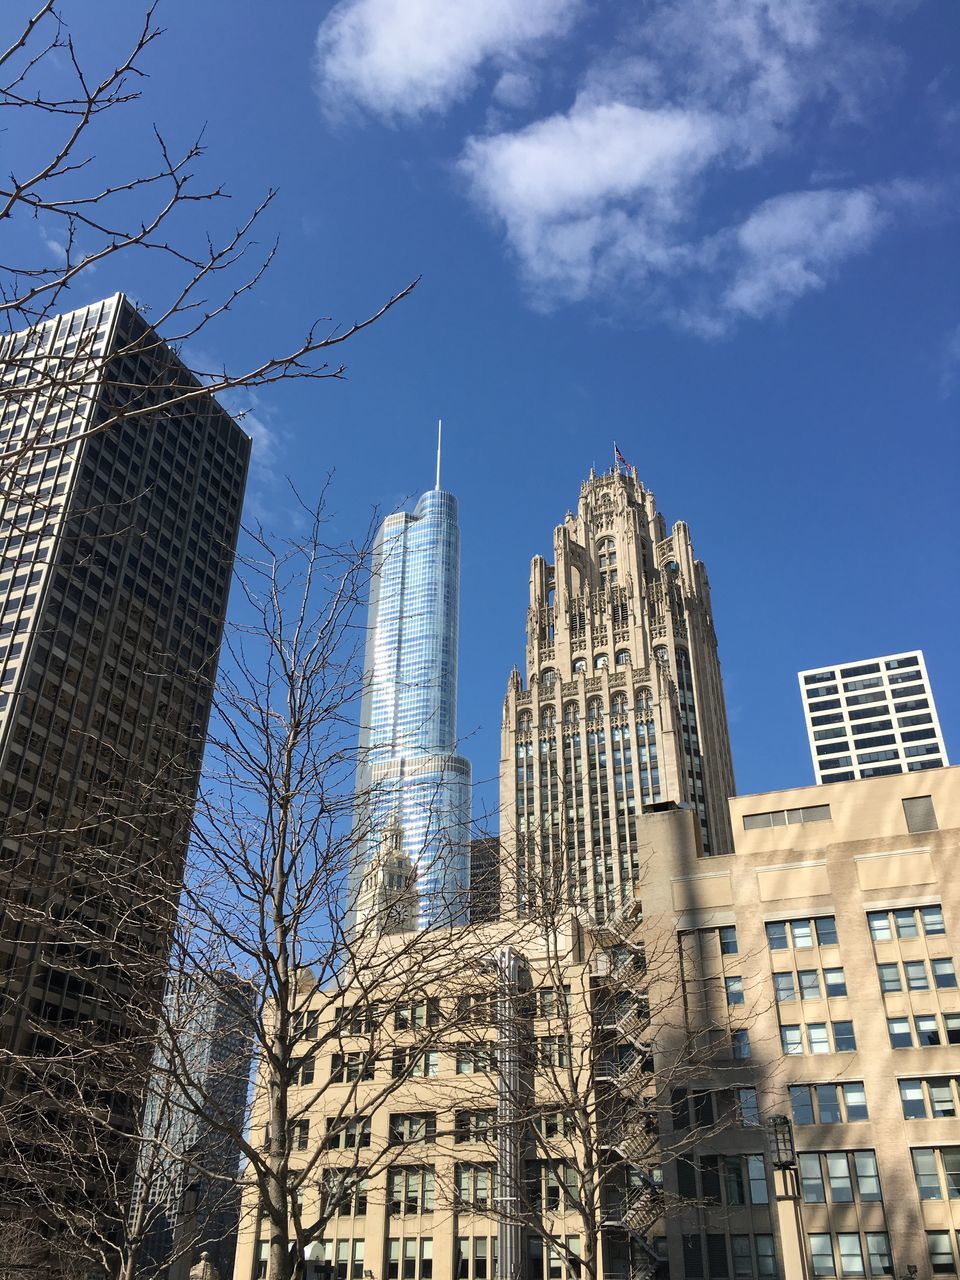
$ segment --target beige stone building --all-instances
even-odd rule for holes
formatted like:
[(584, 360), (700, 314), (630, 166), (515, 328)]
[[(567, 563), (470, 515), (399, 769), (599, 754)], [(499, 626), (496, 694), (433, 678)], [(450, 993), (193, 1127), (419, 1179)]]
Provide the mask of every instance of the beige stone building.
[[(500, 920), (456, 930), (390, 937), (399, 955), (376, 1011), (319, 1018), (299, 1051), (312, 1057), (308, 1088), (293, 1095), (288, 1155), (317, 1231), (304, 1250), (309, 1280), (575, 1280), (807, 1280), (811, 1277), (955, 1274), (960, 1223), (960, 1005), (954, 969), (960, 896), (950, 873), (960, 844), (960, 771), (940, 769), (729, 799), (733, 780), (707, 583), (682, 524), (669, 535), (636, 475), (616, 473), (587, 481), (577, 511), (556, 530), (554, 565), (532, 561), (526, 683), (514, 672), (505, 701), (501, 774)], [(254, 1191), (249, 1192), (235, 1280), (267, 1278), (267, 1227)], [(786, 1116), (795, 1148), (783, 1159), (771, 1145), (771, 1119)]]

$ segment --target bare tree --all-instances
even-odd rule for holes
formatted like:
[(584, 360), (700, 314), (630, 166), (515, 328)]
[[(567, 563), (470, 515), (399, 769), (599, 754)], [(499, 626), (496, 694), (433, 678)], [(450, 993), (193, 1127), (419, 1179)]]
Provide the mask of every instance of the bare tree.
[[(163, 36), (155, 2), (145, 4), (136, 16), (128, 39), (117, 33), (113, 58), (99, 67), (71, 30), (68, 1), (44, 0), (26, 20), (8, 13), (0, 40), (0, 121), (12, 135), (34, 139), (29, 154), (16, 156), (13, 169), (0, 182), (0, 222), (17, 229), (36, 225), (36, 258), (0, 262), (0, 329), (31, 335), (54, 316), (90, 300), (89, 285), (94, 267), (150, 253), (162, 267), (165, 294), (151, 306), (149, 317), (154, 332), (135, 339), (121, 354), (133, 359), (151, 352), (158, 339), (177, 348), (188, 363), (191, 346), (202, 332), (207, 348), (215, 341), (216, 322), (239, 307), (278, 258), (278, 242), (260, 243), (278, 192), (273, 188), (224, 226), (218, 211), (229, 199), (223, 185), (197, 177), (206, 155), (203, 134), (178, 150), (157, 123), (125, 148), (130, 167), (123, 172), (105, 172), (97, 154), (100, 136), (133, 108), (144, 92), (152, 46)], [(415, 280), (357, 322), (339, 326), (326, 317), (295, 319), (297, 335), (264, 350), (246, 365), (193, 369), (197, 376), (152, 397), (113, 374), (117, 395), (114, 411), (90, 429), (102, 432), (120, 420), (134, 421), (209, 393), (227, 395), (291, 379), (341, 378), (345, 370), (336, 350), (383, 315), (415, 287)], [(9, 375), (0, 391), (5, 404), (17, 408), (40, 399), (71, 398), (108, 371), (91, 338), (52, 361), (28, 341), (11, 344), (6, 353)], [(0, 481), (6, 482), (24, 458), (55, 447), (53, 433), (39, 429), (26, 439), (0, 440)]]

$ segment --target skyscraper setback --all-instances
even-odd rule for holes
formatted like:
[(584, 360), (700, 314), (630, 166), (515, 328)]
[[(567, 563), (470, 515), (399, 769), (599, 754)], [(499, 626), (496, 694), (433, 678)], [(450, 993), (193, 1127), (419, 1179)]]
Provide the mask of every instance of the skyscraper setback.
[(415, 910), (421, 927), (460, 917), (465, 909), (468, 876), (471, 768), (468, 761), (456, 753), (456, 717), (460, 542), (455, 496), (437, 487), (422, 496), (413, 511), (387, 516), (376, 537), (368, 617), (357, 785), (356, 851), (352, 879), (352, 900), (356, 907), (365, 868), (377, 856), (385, 830), (398, 825), (402, 833), (400, 851), (409, 861), (418, 900)]
[(631, 897), (646, 855), (641, 823), (643, 810), (670, 802), (688, 805), (696, 812), (704, 854), (728, 853), (732, 845), (727, 802), (735, 787), (707, 575), (703, 564), (695, 559), (687, 525), (678, 521), (669, 534), (652, 495), (635, 476), (618, 468), (604, 475), (592, 474), (582, 488), (576, 516), (570, 514), (554, 533), (554, 564), (535, 556), (531, 566), (526, 658), (527, 688), (516, 668), (510, 678), (504, 711), (501, 786), (502, 819), (516, 848), (515, 891), (520, 903), (547, 883), (601, 915)]
[[(151, 1015), (161, 995), (166, 942), (175, 914), (224, 618), (249, 454), (249, 440), (121, 294), (5, 339), (1, 347), (3, 404), (0, 444), (7, 462), (0, 513), (4, 552), (0, 594), (0, 819), (3, 831), (0, 867), (0, 1102), (16, 1120), (3, 1139), (20, 1149), (5, 1167), (38, 1165), (32, 1187), (4, 1180), (4, 1201), (34, 1195), (49, 1206), (101, 1176), (103, 1151), (65, 1151), (72, 1121), (50, 1125), (51, 1108), (99, 1098), (104, 1133), (124, 1134), (134, 1123), (149, 1060)], [(117, 1140), (112, 1171), (120, 1185), (129, 1173), (130, 1150)]]

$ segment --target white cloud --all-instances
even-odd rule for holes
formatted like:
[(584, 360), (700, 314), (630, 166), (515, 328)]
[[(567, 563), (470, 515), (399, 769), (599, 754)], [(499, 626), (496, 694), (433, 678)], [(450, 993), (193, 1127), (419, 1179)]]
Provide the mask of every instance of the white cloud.
[(476, 88), (479, 70), (488, 64), (498, 68), (516, 55), (541, 50), (544, 40), (566, 34), (582, 8), (582, 0), (414, 0), (340, 0), (321, 25), (317, 38), (317, 67), (321, 96), (328, 109), (336, 110), (355, 104), (387, 117), (411, 117), (444, 110)]
[[(922, 197), (917, 188), (897, 194), (894, 187), (786, 192), (762, 200), (748, 213), (717, 229), (709, 197), (721, 182), (729, 189), (791, 140), (807, 107), (829, 95), (846, 120), (854, 113), (860, 83), (839, 25), (848, 0), (671, 0), (648, 9), (631, 34), (630, 47), (593, 63), (571, 108), (518, 129), (467, 138), (458, 165), (474, 199), (503, 229), (536, 305), (548, 306), (593, 295), (641, 295), (644, 308), (706, 334), (725, 333), (738, 319), (766, 317), (826, 283), (847, 258), (868, 248), (891, 221), (894, 210)], [(756, 177), (751, 177), (749, 204), (756, 202)]]
[(733, 279), (721, 299), (722, 310), (758, 319), (778, 310), (811, 290), (822, 289), (842, 261), (869, 248), (891, 219), (879, 192), (861, 189), (804, 191), (786, 194), (767, 200), (740, 225), (735, 234), (735, 256), (738, 261)]

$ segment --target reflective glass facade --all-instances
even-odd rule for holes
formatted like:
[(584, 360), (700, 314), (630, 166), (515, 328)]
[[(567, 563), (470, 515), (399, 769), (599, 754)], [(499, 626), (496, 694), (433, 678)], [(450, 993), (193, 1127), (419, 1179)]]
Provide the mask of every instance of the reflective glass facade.
[(403, 831), (403, 851), (417, 869), (420, 926), (424, 927), (459, 917), (465, 905), (469, 864), (470, 764), (456, 753), (456, 701), (459, 604), (459, 535), (456, 498), (437, 488), (423, 495), (413, 513), (398, 513), (384, 520), (376, 540), (365, 658), (365, 688), (362, 706), (357, 798), (358, 853), (353, 882), (354, 892), (391, 819), (398, 818)]

